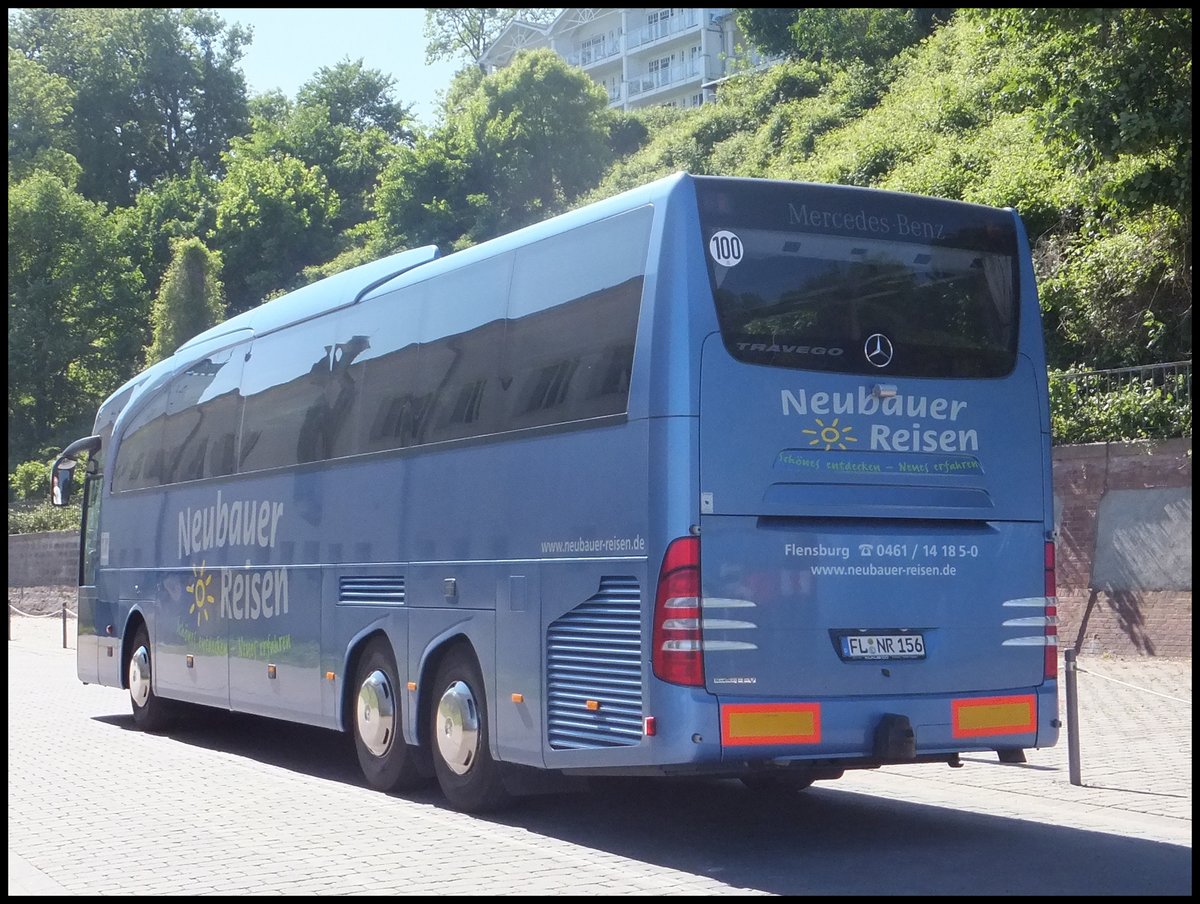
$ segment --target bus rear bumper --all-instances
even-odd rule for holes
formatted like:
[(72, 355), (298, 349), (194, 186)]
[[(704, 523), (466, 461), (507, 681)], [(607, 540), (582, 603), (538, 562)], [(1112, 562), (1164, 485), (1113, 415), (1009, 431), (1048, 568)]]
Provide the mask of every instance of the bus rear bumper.
[(745, 698), (719, 698), (722, 758), (731, 762), (844, 758), (880, 765), (933, 759), (944, 761), (949, 755), (971, 751), (1008, 750), (1055, 746), (1059, 731), (1056, 682), (1047, 682), (1042, 687), (973, 694), (923, 695), (919, 697), (791, 700)]

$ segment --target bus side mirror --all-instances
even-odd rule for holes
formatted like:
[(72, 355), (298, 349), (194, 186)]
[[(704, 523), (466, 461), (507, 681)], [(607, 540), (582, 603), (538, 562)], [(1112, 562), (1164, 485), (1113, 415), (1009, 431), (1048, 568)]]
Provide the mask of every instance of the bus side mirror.
[(74, 473), (77, 463), (76, 459), (66, 458), (61, 458), (54, 463), (52, 470), (51, 493), (51, 501), (52, 505), (61, 507), (69, 504), (74, 478)]

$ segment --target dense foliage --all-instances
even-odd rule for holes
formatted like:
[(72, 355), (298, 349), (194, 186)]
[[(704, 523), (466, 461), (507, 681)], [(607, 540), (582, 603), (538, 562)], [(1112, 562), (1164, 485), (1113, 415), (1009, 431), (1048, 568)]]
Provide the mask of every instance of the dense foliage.
[[(519, 54), (508, 68), (488, 76), (476, 65), (480, 48), (515, 13), (534, 20), (553, 11), (539, 10), (428, 11), (430, 58), (462, 58), (466, 65), (443, 96), (440, 122), (418, 129), (390, 78), (351, 59), (318, 70), (292, 99), (275, 92), (249, 98), (238, 63), (251, 36), (204, 9), (41, 9), (9, 11), (9, 470), (87, 433), (98, 402), (142, 367), (155, 340), (154, 300), (172, 297), (165, 283), (180, 241), (218, 261), (230, 316), (319, 277), (397, 250), (433, 243), (456, 249), (677, 170), (870, 185), (1016, 208), (1030, 229), (1053, 369), (1092, 369), (1191, 359), (1191, 9), (738, 9), (738, 21), (760, 48), (788, 59), (761, 72), (747, 69), (722, 86), (718, 102), (692, 110), (611, 111), (602, 88), (549, 51)], [(1155, 401), (1122, 397), (1069, 438), (1112, 438), (1191, 429), (1177, 417), (1135, 417)], [(155, 355), (197, 326), (180, 323)]]

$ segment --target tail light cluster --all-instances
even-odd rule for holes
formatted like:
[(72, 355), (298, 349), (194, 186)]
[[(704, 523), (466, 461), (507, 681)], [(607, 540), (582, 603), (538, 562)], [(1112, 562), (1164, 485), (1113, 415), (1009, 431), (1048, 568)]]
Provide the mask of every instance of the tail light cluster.
[(1044, 679), (1049, 680), (1056, 679), (1058, 674), (1057, 606), (1056, 593), (1056, 554), (1054, 541), (1047, 541), (1045, 545), (1044, 562), (1044, 572), (1046, 605), (1045, 609), (1046, 625), (1044, 632), (1046, 637), (1045, 646)]
[(699, 537), (684, 537), (673, 540), (665, 553), (657, 586), (654, 615), (652, 663), (655, 676), (664, 681), (679, 685), (704, 687), (701, 617), (700, 550)]

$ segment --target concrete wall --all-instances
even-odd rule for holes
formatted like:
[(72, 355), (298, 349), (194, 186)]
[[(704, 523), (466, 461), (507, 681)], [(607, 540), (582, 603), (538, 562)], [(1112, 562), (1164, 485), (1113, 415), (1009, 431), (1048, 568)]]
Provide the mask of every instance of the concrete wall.
[[(1192, 521), (1191, 498), (1191, 439), (1069, 446), (1054, 448), (1055, 514), (1058, 537), (1058, 600), (1060, 645), (1081, 653), (1191, 657), (1191, 616)], [(75, 584), (79, 535), (71, 532), (9, 536), (9, 587)]]
[(1191, 657), (1192, 483), (1191, 439), (1187, 439), (1065, 446), (1054, 449), (1055, 511), (1058, 534), (1058, 601), (1060, 645), (1083, 654), (1111, 654)]
[(8, 536), (8, 584), (9, 588), (60, 585), (78, 585), (79, 531), (44, 532)]

